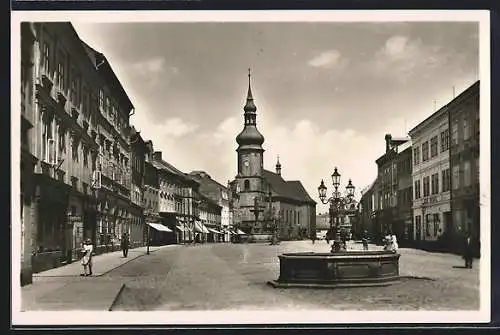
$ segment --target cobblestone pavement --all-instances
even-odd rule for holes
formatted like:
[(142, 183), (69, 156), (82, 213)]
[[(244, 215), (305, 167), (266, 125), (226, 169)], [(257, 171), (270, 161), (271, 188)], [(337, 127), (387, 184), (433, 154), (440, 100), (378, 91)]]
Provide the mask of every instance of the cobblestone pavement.
[[(459, 256), (408, 249), (401, 249), (400, 274), (408, 277), (391, 286), (375, 288), (355, 288), (330, 290), (310, 289), (275, 289), (265, 284), (269, 280), (276, 279), (279, 274), (278, 255), (284, 252), (309, 251), (326, 252), (330, 249), (324, 240), (313, 244), (309, 241), (284, 242), (277, 246), (265, 244), (212, 244), (193, 246), (183, 246), (179, 248), (160, 251), (148, 257), (142, 257), (103, 276), (102, 280), (122, 281), (125, 286), (112, 310), (259, 310), (286, 309), (303, 310), (320, 309), (355, 310), (477, 310), (479, 306), (479, 280), (478, 261), (472, 270), (459, 268), (464, 264)], [(349, 249), (362, 248), (359, 244), (351, 243)], [(422, 277), (428, 279), (418, 279), (410, 277)], [(373, 250), (379, 247), (371, 246)]]

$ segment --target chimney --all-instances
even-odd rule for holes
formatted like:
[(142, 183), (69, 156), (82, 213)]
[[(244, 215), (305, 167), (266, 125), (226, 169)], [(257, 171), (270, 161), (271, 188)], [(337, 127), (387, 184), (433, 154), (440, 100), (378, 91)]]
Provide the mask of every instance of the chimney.
[(153, 159), (159, 161), (163, 160), (162, 159), (162, 152), (160, 151), (155, 151), (153, 154)]
[(385, 135), (386, 149), (386, 153), (388, 153), (390, 151), (392, 138), (391, 134), (387, 134)]

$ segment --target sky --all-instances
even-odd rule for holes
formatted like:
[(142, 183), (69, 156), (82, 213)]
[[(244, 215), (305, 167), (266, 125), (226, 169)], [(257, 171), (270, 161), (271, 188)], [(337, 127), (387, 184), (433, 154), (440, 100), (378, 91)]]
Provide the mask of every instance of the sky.
[(479, 50), (478, 22), (381, 22), (371, 23), (349, 22), (224, 22), (94, 23), (82, 22), (73, 24), (81, 39), (105, 55), (135, 107), (135, 113), (129, 121), (141, 132), (144, 139), (153, 141), (154, 149), (163, 152), (163, 159), (185, 172), (204, 170), (213, 178), (224, 185), (237, 174), (236, 137), (243, 127), (243, 111), (248, 85), (248, 68), (252, 68), (252, 90), (257, 112), (257, 127), (265, 138), (264, 168), (273, 171), (279, 154), (283, 177), (287, 180), (300, 180), (312, 198), (318, 202), (317, 212), (323, 212), (327, 206), (320, 205), (317, 189), (322, 178), (331, 191), (331, 175), (336, 165), (342, 177), (342, 189), (351, 177), (359, 200), (361, 190), (375, 179), (377, 171), (375, 160), (385, 152), (384, 134), (389, 133), (396, 137), (407, 136), (408, 131), (433, 113), (479, 79)]

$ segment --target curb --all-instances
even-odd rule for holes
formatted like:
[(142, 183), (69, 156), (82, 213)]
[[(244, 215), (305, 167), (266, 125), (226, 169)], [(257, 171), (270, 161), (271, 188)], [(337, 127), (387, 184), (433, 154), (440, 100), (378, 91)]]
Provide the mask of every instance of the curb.
[(125, 284), (122, 284), (118, 292), (112, 302), (109, 308), (108, 307), (108, 311), (112, 311), (113, 308), (124, 289), (125, 288)]

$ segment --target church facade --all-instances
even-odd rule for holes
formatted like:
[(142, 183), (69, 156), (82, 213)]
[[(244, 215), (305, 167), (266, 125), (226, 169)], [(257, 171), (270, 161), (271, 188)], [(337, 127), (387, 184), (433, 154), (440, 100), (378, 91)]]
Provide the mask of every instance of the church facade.
[(257, 115), (252, 93), (249, 73), (249, 83), (246, 103), (244, 107), (244, 126), (242, 131), (237, 135), (236, 140), (238, 144), (237, 153), (237, 175), (230, 185), (232, 187), (234, 216), (233, 220), (236, 227), (245, 233), (257, 239), (265, 239), (276, 233), (279, 238), (287, 240), (294, 239), (309, 238), (315, 234), (316, 210), (316, 202), (310, 197), (300, 181), (285, 181), (281, 175), (281, 165), (278, 158), (275, 172), (268, 171), (263, 168), (264, 150), (262, 146), (264, 142), (264, 136), (258, 131), (256, 119)]

